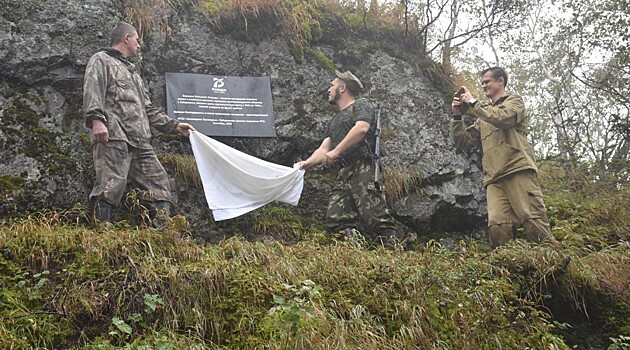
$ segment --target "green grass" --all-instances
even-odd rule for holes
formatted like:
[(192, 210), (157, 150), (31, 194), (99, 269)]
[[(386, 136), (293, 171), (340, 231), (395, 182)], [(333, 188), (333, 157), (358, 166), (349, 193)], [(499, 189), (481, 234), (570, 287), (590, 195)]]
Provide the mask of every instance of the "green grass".
[(447, 250), (432, 242), (418, 251), (363, 250), (350, 243), (321, 244), (307, 240), (293, 245), (252, 243), (234, 237), (218, 245), (198, 245), (180, 237), (173, 230), (163, 235), (153, 230), (114, 226), (100, 230), (64, 223), (62, 218), (30, 217), (7, 222), (0, 228), (0, 260), (2, 287), (0, 294), (0, 343), (5, 347), (39, 347), (43, 348), (129, 346), (133, 344), (185, 344), (191, 348), (196, 344), (211, 348), (332, 349), (405, 349), (421, 345), (424, 349), (467, 348), (494, 349), (498, 341), (509, 348), (563, 346), (562, 341), (551, 333), (552, 325), (548, 315), (538, 309), (533, 302), (520, 297), (505, 268), (484, 260), (474, 244), (463, 243), (457, 251)]
[[(197, 244), (188, 238), (186, 218), (175, 216), (164, 233), (126, 223), (95, 229), (80, 224), (88, 214), (80, 206), (64, 212), (51, 212), (0, 221), (0, 348), (168, 349), (536, 349), (570, 349), (559, 334), (565, 326), (550, 311), (551, 302), (587, 315), (610, 340), (611, 349), (625, 346), (630, 325), (628, 285), (630, 247), (627, 237), (630, 227), (627, 211), (630, 198), (625, 182), (601, 181), (567, 192), (549, 177), (542, 177), (555, 236), (561, 241), (561, 247), (540, 246), (518, 239), (495, 251), (475, 240), (463, 240), (447, 250), (434, 240), (410, 250), (363, 249), (353, 241), (340, 243), (328, 237), (319, 223), (297, 216), (286, 206), (266, 206), (222, 229), (241, 233), (216, 245)], [(264, 235), (272, 238), (270, 243), (255, 242)]]

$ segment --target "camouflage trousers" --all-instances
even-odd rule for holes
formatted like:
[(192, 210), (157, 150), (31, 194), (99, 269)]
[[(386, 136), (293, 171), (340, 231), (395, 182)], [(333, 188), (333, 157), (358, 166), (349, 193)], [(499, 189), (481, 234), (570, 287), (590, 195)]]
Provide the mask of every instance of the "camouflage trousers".
[(141, 149), (135, 148), (123, 141), (110, 141), (105, 145), (98, 143), (93, 144), (93, 155), (96, 174), (95, 182), (89, 200), (103, 200), (115, 206), (119, 204), (124, 193), (128, 180), (136, 187), (141, 190), (140, 199), (153, 202), (171, 201), (170, 185), (168, 175), (158, 159), (153, 149)]
[(386, 230), (395, 230), (396, 226), (387, 206), (383, 186), (378, 191), (374, 185), (374, 165), (371, 159), (361, 159), (340, 170), (338, 176), (338, 182), (332, 191), (326, 215), (326, 224), (331, 231), (347, 228), (356, 228), (359, 224), (365, 227), (374, 236)]

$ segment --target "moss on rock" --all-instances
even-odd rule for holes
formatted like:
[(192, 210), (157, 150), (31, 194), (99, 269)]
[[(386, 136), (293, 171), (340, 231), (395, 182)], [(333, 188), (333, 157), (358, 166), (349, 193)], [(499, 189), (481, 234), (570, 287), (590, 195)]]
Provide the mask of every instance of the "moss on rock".
[(51, 131), (49, 129), (39, 126), (39, 121), (42, 115), (34, 109), (30, 104), (42, 102), (32, 94), (26, 94), (14, 99), (4, 113), (4, 122), (1, 130), (8, 136), (5, 142), (4, 148), (9, 149), (16, 149), (17, 154), (22, 154), (39, 161), (43, 163), (49, 171), (56, 171), (67, 165), (71, 159), (59, 150), (58, 140), (59, 134)]
[(22, 177), (16, 176), (0, 176), (0, 193), (14, 191), (19, 190), (21, 189), (21, 185), (27, 180)]
[(630, 334), (630, 246), (627, 242), (614, 247), (590, 254), (571, 262), (568, 267), (567, 272), (560, 281), (563, 294), (572, 301), (573, 306), (581, 310), (590, 317), (592, 321), (600, 325), (607, 335), (612, 337), (621, 334)]

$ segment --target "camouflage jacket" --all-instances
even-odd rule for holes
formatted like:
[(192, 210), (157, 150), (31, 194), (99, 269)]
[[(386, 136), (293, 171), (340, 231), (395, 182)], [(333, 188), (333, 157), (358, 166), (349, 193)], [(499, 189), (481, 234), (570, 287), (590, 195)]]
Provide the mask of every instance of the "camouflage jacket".
[[(365, 137), (372, 146), (375, 141), (375, 125), (374, 112), (368, 101), (364, 98), (358, 98), (353, 104), (338, 112), (329, 123), (326, 136), (331, 138), (333, 148), (337, 146), (346, 136), (350, 130), (354, 127), (357, 121), (365, 121), (371, 125)], [(362, 141), (352, 146), (340, 155), (344, 158), (353, 157), (357, 155), (363, 155), (367, 156), (369, 153), (368, 148), (365, 142)]]
[(468, 109), (467, 114), (477, 118), (474, 124), (467, 128), (462, 120), (451, 122), (453, 138), (456, 146), (460, 151), (477, 146), (481, 146), (483, 154), (482, 163), (484, 175), (484, 184), (488, 185), (505, 176), (521, 170), (530, 169), (537, 171), (533, 150), (527, 139), (528, 129), (528, 115), (521, 96), (509, 94), (499, 99), (494, 104), (484, 103), (479, 103)]
[(100, 119), (104, 121), (108, 129), (110, 140), (116, 140), (125, 141), (135, 148), (150, 149), (151, 126), (161, 132), (172, 133), (180, 122), (169, 117), (159, 109), (153, 106), (139, 74), (134, 64), (125, 59), (119, 51), (109, 48), (95, 53), (87, 64), (84, 81), (83, 108), (85, 119), (85, 125), (91, 129), (93, 119)]

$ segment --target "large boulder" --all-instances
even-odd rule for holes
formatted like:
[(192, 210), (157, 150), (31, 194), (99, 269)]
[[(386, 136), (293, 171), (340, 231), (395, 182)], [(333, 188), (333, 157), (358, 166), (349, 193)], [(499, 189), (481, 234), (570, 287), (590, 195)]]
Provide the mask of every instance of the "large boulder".
[[(165, 72), (179, 72), (235, 76), (270, 76), (278, 138), (219, 138), (222, 142), (266, 160), (287, 165), (307, 156), (318, 146), (332, 113), (324, 96), (333, 75), (320, 56), (325, 55), (339, 70), (352, 70), (365, 84), (367, 98), (382, 103), (387, 167), (390, 175), (406, 179), (405, 186), (390, 200), (395, 216), (416, 233), (472, 231), (485, 223), (486, 206), (478, 153), (464, 154), (455, 151), (451, 142), (446, 84), (436, 84), (429, 71), (429, 60), (410, 59), (378, 46), (373, 40), (344, 28), (344, 35), (350, 34), (352, 41), (338, 37), (339, 28), (323, 28), (323, 38), (311, 43), (312, 53), (296, 59), (295, 53), (280, 33), (270, 33), (251, 41), (219, 29), (204, 15), (190, 9), (180, 9), (180, 13), (158, 12), (169, 27), (157, 26), (145, 31), (141, 68), (155, 105), (165, 107)], [(50, 208), (63, 209), (86, 203), (93, 179), (93, 169), (88, 131), (83, 125), (81, 110), (83, 72), (89, 57), (101, 47), (108, 46), (110, 28), (126, 13), (119, 2), (100, 0), (69, 2), (57, 0), (30, 1), (0, 0), (0, 144), (0, 217)], [(206, 238), (218, 234), (201, 191), (184, 181), (172, 178), (176, 211), (188, 216), (193, 233)], [(297, 213), (323, 220), (327, 197), (335, 175), (330, 170), (319, 169), (307, 172), (305, 189)], [(159, 153), (191, 156), (190, 144), (182, 137), (157, 137), (153, 144)], [(256, 32), (251, 23), (247, 31)], [(176, 173), (167, 167), (174, 178)]]

